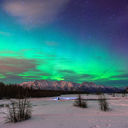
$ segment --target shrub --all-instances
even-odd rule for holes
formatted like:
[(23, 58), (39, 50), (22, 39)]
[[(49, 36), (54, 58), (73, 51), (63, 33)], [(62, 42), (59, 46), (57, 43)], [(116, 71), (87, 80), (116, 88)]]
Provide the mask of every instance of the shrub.
[(24, 98), (25, 99), (19, 99), (18, 101), (16, 100), (17, 101), (12, 100), (11, 103), (12, 104), (9, 104), (8, 108), (8, 112), (9, 112), (7, 116), (7, 121), (10, 122), (15, 122), (13, 123), (18, 122), (29, 119), (30, 117), (31, 119), (31, 114), (32, 108), (31, 110), (32, 107), (30, 101), (28, 99)]
[(99, 102), (100, 110), (105, 111), (109, 111), (109, 105), (104, 95), (100, 95), (98, 100)]
[(115, 97), (115, 93), (112, 93), (112, 96)]
[(81, 95), (79, 94), (77, 99), (75, 100), (74, 105), (75, 106), (83, 108), (87, 108), (88, 106), (87, 105), (87, 101), (81, 98)]
[(126, 97), (126, 93), (124, 91), (122, 94), (122, 97)]

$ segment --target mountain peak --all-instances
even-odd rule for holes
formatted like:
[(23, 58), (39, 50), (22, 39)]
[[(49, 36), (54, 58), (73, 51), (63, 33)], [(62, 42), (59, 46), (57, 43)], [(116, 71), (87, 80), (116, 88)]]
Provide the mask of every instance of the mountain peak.
[(34, 89), (51, 90), (58, 90), (73, 91), (79, 91), (77, 90), (81, 91), (96, 92), (110, 92), (114, 91), (118, 92), (120, 90), (119, 88), (111, 87), (106, 87), (102, 85), (96, 85), (95, 83), (91, 82), (83, 82), (82, 84), (70, 82), (71, 81), (56, 81), (40, 80), (36, 80), (34, 81), (24, 82), (19, 85), (22, 86), (31, 88), (32, 87)]

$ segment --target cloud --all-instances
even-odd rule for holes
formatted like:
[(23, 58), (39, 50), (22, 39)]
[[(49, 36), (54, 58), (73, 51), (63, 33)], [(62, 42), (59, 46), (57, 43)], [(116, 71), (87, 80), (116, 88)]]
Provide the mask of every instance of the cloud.
[(79, 82), (89, 81), (93, 78), (95, 77), (95, 76), (88, 74), (79, 74), (71, 70), (58, 70), (59, 73), (62, 74), (65, 81), (69, 81), (76, 82), (81, 81)]
[(71, 70), (59, 70), (58, 69), (59, 73), (68, 74), (74, 74), (75, 72)]
[(50, 23), (54, 21), (59, 13), (62, 11), (65, 6), (69, 1), (70, 0), (24, 0), (26, 1), (20, 0), (5, 0), (4, 4), (3, 2), (3, 7), (6, 12), (7, 12), (12, 16), (16, 17), (20, 23), (24, 24), (25, 25), (29, 25), (34, 26), (38, 24), (40, 24), (45, 25)]
[[(44, 75), (48, 75), (47, 73), (43, 73), (38, 71), (36, 68), (36, 67), (38, 64), (36, 60), (32, 59), (26, 59), (10, 58), (0, 58), (0, 80), (7, 83), (20, 83), (24, 81), (24, 80), (27, 81), (31, 79), (31, 77), (37, 78), (35, 77), (37, 76)], [(25, 73), (28, 73), (28, 75), (27, 77)], [(23, 78), (26, 77), (26, 79)], [(34, 72), (34, 76), (33, 74)]]
[(122, 74), (120, 75), (112, 76), (112, 78), (128, 78), (128, 74)]
[(51, 46), (56, 46), (59, 45), (55, 42), (46, 42), (46, 45), (53, 47)]
[(10, 74), (15, 73), (13, 74), (21, 73), (27, 71), (31, 69), (35, 69), (36, 68), (36, 64), (35, 60), (20, 59), (12, 58), (4, 58), (0, 59), (0, 72), (1, 74), (5, 74), (12, 73)]
[(8, 36), (12, 35), (10, 33), (6, 32), (0, 31), (0, 35)]
[(95, 82), (96, 84), (100, 84), (108, 86), (112, 86), (119, 87), (127, 86), (128, 84), (128, 80), (127, 79), (125, 80), (112, 80), (100, 81), (100, 80)]

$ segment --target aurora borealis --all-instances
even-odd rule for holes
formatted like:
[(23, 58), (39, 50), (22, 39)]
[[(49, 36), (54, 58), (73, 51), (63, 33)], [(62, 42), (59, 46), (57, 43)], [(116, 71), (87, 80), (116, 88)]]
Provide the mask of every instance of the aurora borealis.
[(8, 83), (19, 83), (24, 81), (39, 80), (43, 79), (50, 80), (62, 80), (75, 82), (80, 83), (86, 81), (94, 82), (98, 84), (108, 85), (113, 86), (126, 86), (128, 82), (128, 13), (128, 0), (0, 0), (0, 81)]

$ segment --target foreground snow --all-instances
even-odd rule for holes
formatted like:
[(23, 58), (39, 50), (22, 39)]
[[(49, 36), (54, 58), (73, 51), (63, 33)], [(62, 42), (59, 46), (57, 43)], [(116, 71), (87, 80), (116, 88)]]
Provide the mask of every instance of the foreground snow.
[[(113, 98), (113, 100), (109, 100), (111, 111), (107, 112), (103, 112), (99, 110), (98, 102), (96, 101), (88, 101), (88, 104), (89, 108), (85, 109), (74, 107), (73, 104), (74, 101), (70, 100), (65, 100), (70, 98), (68, 97), (76, 97), (76, 95), (65, 95), (62, 101), (58, 101), (53, 98), (40, 98), (36, 99), (36, 98), (31, 99), (31, 100), (33, 107), (33, 115), (31, 119), (26, 121), (14, 124), (12, 123), (5, 123), (5, 120), (3, 112), (6, 112), (6, 108), (1, 107), (0, 110), (1, 114), (0, 115), (0, 128), (128, 128), (128, 98), (119, 96), (114, 98), (110, 96), (106, 96), (109, 98)], [(90, 99), (97, 98), (97, 96), (96, 95), (92, 95), (86, 96), (86, 95), (83, 97)], [(0, 105), (2, 104), (6, 104), (10, 101), (6, 100), (0, 100)]]

